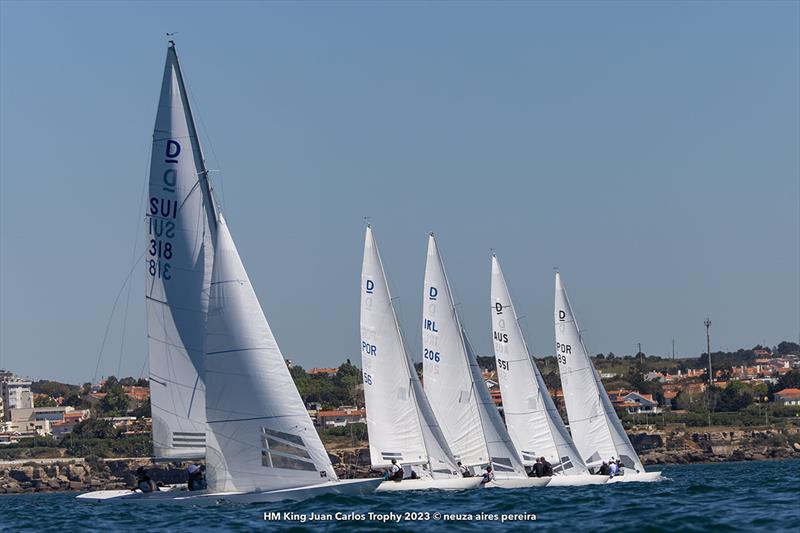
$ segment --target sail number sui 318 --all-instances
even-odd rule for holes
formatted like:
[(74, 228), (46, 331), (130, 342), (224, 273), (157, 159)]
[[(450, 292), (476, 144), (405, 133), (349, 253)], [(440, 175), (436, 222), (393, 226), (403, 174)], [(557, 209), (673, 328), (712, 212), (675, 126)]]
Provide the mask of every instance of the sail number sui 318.
[[(151, 196), (149, 200), (149, 241), (147, 251), (148, 255), (147, 264), (148, 272), (151, 276), (166, 280), (171, 280), (171, 268), (170, 261), (173, 256), (173, 239), (175, 235), (175, 223), (178, 205), (177, 199)], [(177, 141), (170, 139), (166, 142), (165, 161), (168, 166), (164, 172), (162, 183), (162, 191), (174, 196), (176, 191), (178, 157), (182, 148)]]

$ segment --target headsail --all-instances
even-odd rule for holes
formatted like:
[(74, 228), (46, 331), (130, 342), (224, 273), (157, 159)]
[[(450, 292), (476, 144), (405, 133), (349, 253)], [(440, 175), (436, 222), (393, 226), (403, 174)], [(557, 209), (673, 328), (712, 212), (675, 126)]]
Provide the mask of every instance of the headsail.
[(262, 310), (222, 215), (217, 224), (214, 265), (206, 333), (206, 407), (209, 429), (207, 455), (209, 490), (250, 492), (304, 486), (337, 479), (328, 455), (313, 425)]
[(415, 369), (408, 355), (397, 320), (383, 266), (372, 228), (368, 226), (366, 230), (361, 280), (361, 352), (371, 463), (375, 467), (387, 467), (393, 458), (402, 465), (419, 465), (423, 468), (414, 469), (419, 475), (436, 478), (453, 476), (459, 472), (429, 406)]
[(203, 160), (175, 48), (172, 44), (168, 50), (153, 138), (146, 219), (145, 286), (154, 452), (157, 458), (196, 458), (205, 456), (205, 388), (203, 380), (203, 341), (213, 257), (212, 238), (214, 208), (207, 185)]
[(586, 464), (591, 467), (608, 460), (613, 457), (621, 460), (624, 466), (643, 473), (644, 469), (608, 397), (599, 375), (593, 365), (581, 338), (579, 329), (559, 273), (556, 273), (555, 302), (555, 325), (556, 351), (572, 437)]
[(506, 424), (513, 443), (521, 455), (524, 465), (533, 465), (538, 457), (544, 456), (552, 465), (556, 473), (573, 474), (584, 474), (588, 472), (557, 410), (525, 341), (510, 294), (497, 257), (493, 255), (491, 281), (491, 312), (493, 328), (493, 341), (498, 377), (502, 395)]
[(456, 459), (469, 466), (492, 464), (497, 478), (525, 477), (524, 468), (485, 385), (474, 354), (459, 319), (435, 238), (432, 233), (429, 238), (423, 300), (423, 371), (426, 393), (436, 417), (440, 422), (445, 437)]

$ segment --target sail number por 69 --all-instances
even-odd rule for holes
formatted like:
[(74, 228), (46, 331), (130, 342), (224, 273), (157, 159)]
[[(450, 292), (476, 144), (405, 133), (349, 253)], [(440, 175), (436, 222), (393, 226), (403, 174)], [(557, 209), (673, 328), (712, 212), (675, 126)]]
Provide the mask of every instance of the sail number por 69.
[(571, 345), (556, 342), (557, 359), (560, 364), (567, 364), (567, 360), (566, 355), (571, 353)]
[(439, 363), (441, 359), (440, 356), (440, 352), (431, 350), (427, 348), (424, 348), (424, 352), (423, 356), (425, 360), (426, 359)]

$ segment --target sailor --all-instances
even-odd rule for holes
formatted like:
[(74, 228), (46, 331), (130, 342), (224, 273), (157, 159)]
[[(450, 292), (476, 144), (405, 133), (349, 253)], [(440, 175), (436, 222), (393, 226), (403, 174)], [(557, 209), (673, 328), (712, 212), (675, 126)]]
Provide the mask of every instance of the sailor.
[(613, 477), (618, 474), (618, 465), (612, 456), (611, 462), (610, 460), (609, 465), (609, 473), (611, 477)]
[(538, 459), (542, 466), (542, 477), (552, 477), (554, 473), (552, 466), (543, 456)]
[(467, 466), (465, 466), (459, 461), (457, 465), (462, 476), (463, 477), (472, 477), (473, 475), (472, 473)]
[(145, 471), (144, 467), (140, 467), (136, 470), (137, 482), (137, 487), (141, 492), (145, 493), (152, 492), (156, 490), (156, 485)]
[(202, 490), (206, 488), (204, 466), (197, 464), (191, 464), (187, 467), (188, 479), (188, 489), (191, 491), (198, 490)]
[(532, 468), (533, 477), (543, 477), (545, 470), (544, 466), (542, 462), (542, 458), (538, 458)]
[(487, 466), (487, 467), (483, 474), (482, 479), (480, 483), (482, 486), (494, 480), (494, 475), (491, 466)]
[(606, 461), (603, 461), (602, 464), (599, 469), (598, 474), (601, 475), (606, 475), (606, 476), (610, 475), (610, 469)]
[(396, 459), (391, 459), (391, 465), (389, 472), (389, 480), (396, 481), (402, 481), (404, 476), (403, 475), (403, 470), (401, 466), (397, 464)]
[(622, 475), (624, 474), (623, 469), (623, 464), (619, 458), (616, 462), (618, 474), (616, 475)]

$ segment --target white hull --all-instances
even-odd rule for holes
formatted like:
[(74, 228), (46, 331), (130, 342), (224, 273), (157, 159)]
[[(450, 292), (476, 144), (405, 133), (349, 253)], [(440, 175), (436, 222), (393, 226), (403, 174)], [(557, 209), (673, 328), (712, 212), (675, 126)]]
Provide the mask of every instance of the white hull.
[(204, 491), (193, 492), (181, 490), (169, 490), (149, 493), (127, 490), (110, 490), (90, 492), (77, 496), (78, 500), (89, 503), (120, 504), (167, 504), (197, 506), (207, 506), (228, 503), (248, 504), (253, 503), (269, 503), (290, 500), (299, 501), (326, 494), (337, 494), (358, 495), (374, 493), (383, 480), (379, 478), (333, 481), (307, 486), (263, 492), (225, 492), (211, 493)]
[(519, 488), (542, 487), (548, 485), (552, 478), (546, 477), (539, 478), (533, 477), (527, 478), (496, 479), (484, 485), (487, 488), (493, 488), (514, 489)]
[(661, 470), (656, 472), (645, 472), (635, 473), (627, 472), (620, 476), (616, 476), (609, 479), (608, 483), (644, 482), (658, 482), (665, 479), (661, 476)]
[(603, 476), (587, 474), (581, 474), (577, 475), (560, 475), (551, 477), (547, 487), (583, 486), (586, 485), (597, 485), (606, 484), (609, 479), (607, 476)]
[(462, 490), (475, 488), (480, 485), (481, 477), (469, 477), (467, 478), (427, 479), (407, 479), (399, 482), (393, 481), (385, 481), (381, 483), (376, 492), (412, 491), (413, 490)]

